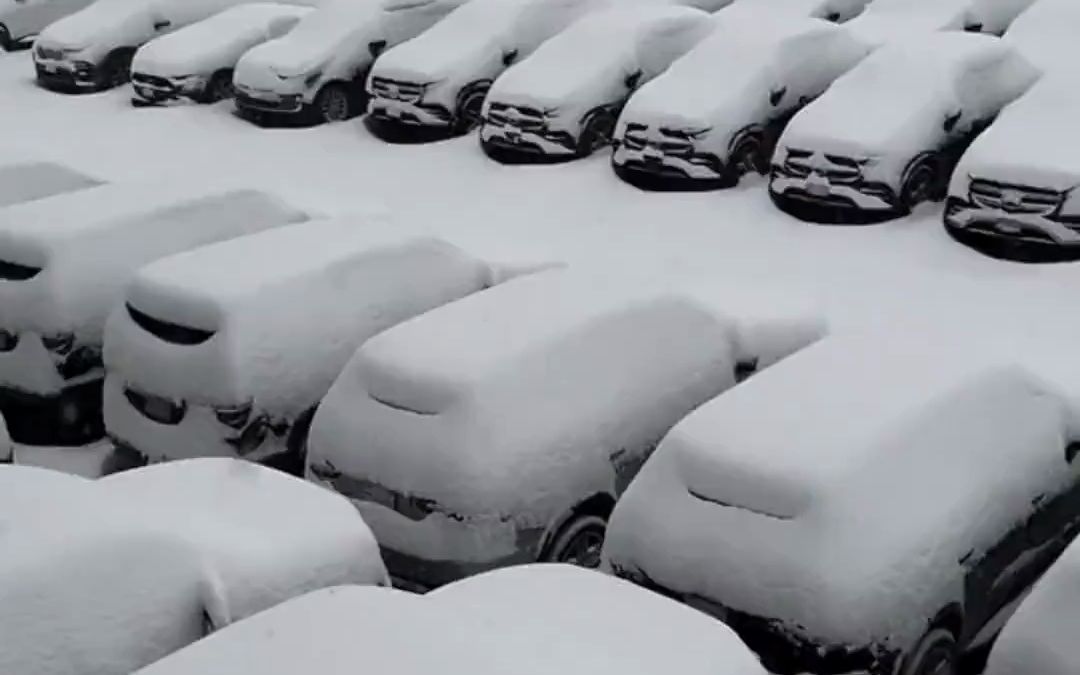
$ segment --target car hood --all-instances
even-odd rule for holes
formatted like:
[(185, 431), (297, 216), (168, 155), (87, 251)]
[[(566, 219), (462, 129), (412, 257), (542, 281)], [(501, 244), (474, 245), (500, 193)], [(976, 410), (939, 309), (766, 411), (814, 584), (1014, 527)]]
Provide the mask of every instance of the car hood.
[(496, 81), (489, 96), (491, 100), (514, 105), (529, 105), (543, 109), (560, 108), (580, 108), (587, 109), (619, 99), (627, 93), (623, 80), (635, 70), (629, 58), (606, 59), (598, 57), (594, 60), (581, 62), (571, 69), (568, 64), (563, 68), (546, 68), (540, 73), (530, 59), (510, 69)]
[(131, 37), (125, 42), (139, 44), (153, 34), (152, 13), (149, 5), (130, 2), (109, 2), (100, 0), (85, 9), (53, 23), (44, 30), (39, 38), (41, 44), (68, 50), (79, 50), (101, 41), (108, 35), (124, 34)]
[[(200, 40), (194, 40), (188, 35), (178, 32), (154, 40), (140, 48), (133, 59), (132, 71), (167, 76), (199, 74), (230, 66), (229, 57), (249, 37), (219, 33), (201, 36)], [(253, 26), (246, 32), (256, 34), (263, 30), (264, 26)]]
[(374, 74), (396, 80), (421, 83), (452, 79), (465, 82), (474, 79), (473, 73), (488, 63), (501, 58), (501, 49), (494, 38), (479, 38), (475, 41), (447, 42), (440, 44), (438, 49), (428, 49), (422, 37), (406, 42), (388, 51), (376, 62)]
[(740, 128), (751, 122), (764, 117), (766, 110), (755, 116), (758, 101), (763, 105), (768, 99), (768, 86), (757, 72), (732, 69), (724, 74), (724, 87), (709, 86), (715, 79), (715, 71), (695, 71), (692, 77), (685, 73), (673, 78), (671, 72), (645, 84), (631, 99), (624, 112), (624, 120), (647, 124), (683, 128)]

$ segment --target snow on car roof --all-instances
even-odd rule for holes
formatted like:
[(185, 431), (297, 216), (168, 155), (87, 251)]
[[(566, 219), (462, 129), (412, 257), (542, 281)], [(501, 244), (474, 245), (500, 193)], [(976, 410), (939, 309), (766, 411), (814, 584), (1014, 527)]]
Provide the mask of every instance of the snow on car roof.
[[(559, 105), (580, 81), (590, 81), (594, 73), (620, 68), (628, 75), (654, 59), (650, 53), (654, 48), (666, 53), (672, 48), (662, 42), (672, 32), (684, 29), (693, 22), (701, 23), (701, 35), (709, 30), (707, 13), (691, 7), (648, 2), (643, 0), (628, 7), (623, 6), (596, 12), (582, 18), (544, 44), (531, 56), (508, 70), (492, 87), (492, 99), (502, 101), (536, 101), (542, 104)], [(689, 46), (693, 37), (688, 35), (685, 41)]]
[[(501, 569), (461, 580), (427, 593), (423, 601), (445, 608), (493, 633), (511, 651), (525, 654), (548, 671), (576, 675), (592, 673), (618, 673), (626, 675), (653, 675), (670, 670), (686, 675), (765, 675), (765, 671), (755, 656), (729, 627), (709, 616), (633, 584), (599, 572), (561, 564), (528, 564)], [(582, 640), (566, 640), (567, 635), (589, 636)]]
[(375, 538), (355, 509), (343, 498), (310, 483), (248, 461), (228, 458), (201, 458), (154, 465), (107, 476), (97, 481), (114, 497), (134, 504), (157, 525), (185, 539), (204, 554), (219, 577), (221, 594), (230, 620), (237, 620), (290, 598), (321, 587), (344, 584), (386, 584), (387, 578)]
[[(218, 632), (173, 655), (142, 670), (136, 675), (295, 675), (302, 672), (323, 675), (355, 675), (358, 667), (365, 672), (404, 675), (427, 675), (440, 672), (467, 673), (471, 675), (541, 675), (544, 671), (530, 664), (531, 659), (501, 647), (495, 640), (484, 640), (450, 612), (440, 611), (421, 596), (385, 588), (341, 587), (314, 592), (278, 606)], [(418, 636), (422, 636), (422, 648), (417, 647)]]
[(1076, 37), (1080, 29), (1080, 4), (1072, 0), (1039, 0), (1021, 14), (1010, 26), (1002, 39), (1013, 45), (1031, 62), (1049, 72), (1057, 70), (1070, 71), (1074, 69), (1077, 56), (1080, 52), (1076, 44)]
[(934, 32), (890, 43), (877, 49), (852, 69), (833, 82), (827, 92), (794, 117), (784, 133), (784, 143), (794, 147), (816, 147), (823, 138), (827, 142), (843, 139), (868, 154), (887, 152), (894, 119), (907, 120), (930, 116), (929, 124), (940, 125), (941, 116), (959, 105), (959, 87), (963, 75), (980, 66), (1008, 57), (1013, 50), (1000, 39), (992, 36), (960, 32)]
[(846, 24), (863, 39), (873, 43), (879, 43), (908, 38), (925, 33), (951, 29), (962, 29), (973, 4), (973, 0), (873, 0), (862, 13)]
[(61, 18), (47, 26), (41, 33), (37, 40), (39, 44), (53, 45), (68, 49), (81, 49), (87, 47), (98, 35), (103, 27), (127, 17), (142, 14), (148, 24), (153, 7), (151, 2), (143, 0), (95, 0), (91, 4), (72, 14)]
[(434, 78), (454, 67), (460, 57), (482, 49), (513, 49), (519, 44), (533, 45), (546, 39), (557, 26), (559, 18), (571, 19), (600, 0), (469, 0), (419, 36), (390, 49), (378, 59), (375, 68), (380, 75), (395, 78), (424, 81)]
[(1076, 626), (1080, 618), (1080, 541), (1075, 541), (1041, 578), (1008, 621), (995, 642), (984, 675), (1073, 675), (1080, 660), (1080, 645), (1076, 638)]
[(66, 166), (50, 162), (36, 161), (34, 162), (17, 162), (0, 166), (0, 207), (3, 207), (102, 185), (103, 182)]
[[(628, 102), (624, 119), (637, 121), (673, 118), (692, 124), (712, 126), (716, 114), (735, 105), (748, 106), (759, 100), (764, 101), (771, 87), (787, 81), (783, 70), (805, 58), (825, 59), (841, 51), (821, 49), (830, 36), (847, 36), (845, 29), (824, 20), (773, 12), (757, 5), (752, 10), (722, 11), (714, 19), (715, 29), (659, 77), (643, 86)], [(714, 87), (717, 64), (739, 64), (727, 69), (723, 87)], [(861, 48), (852, 39), (847, 60), (851, 63), (852, 55)]]
[(265, 231), (246, 237), (220, 242), (158, 260), (142, 269), (129, 289), (128, 301), (145, 312), (163, 312), (174, 320), (183, 318), (172, 314), (189, 311), (221, 317), (253, 303), (262, 306), (282, 292), (308, 294), (319, 291), (337, 300), (342, 291), (353, 295), (361, 285), (356, 274), (374, 279), (381, 275), (399, 278), (407, 269), (418, 275), (425, 267), (470, 268), (474, 277), (482, 277), (487, 272), (485, 267), (448, 243), (434, 239), (411, 239), (361, 219), (344, 218), (305, 222)]
[(992, 125), (976, 139), (964, 154), (954, 174), (956, 184), (965, 183), (971, 177), (983, 178), (1015, 184), (1067, 191), (1080, 185), (1080, 158), (1074, 150), (1075, 144), (1080, 142), (1080, 128), (1076, 123), (1080, 110), (1080, 76), (1068, 69), (1060, 69), (1044, 75), (1022, 96), (1004, 109)]
[(186, 66), (189, 70), (201, 56), (213, 50), (226, 48), (237, 40), (252, 37), (267, 36), (269, 27), (273, 20), (280, 17), (301, 17), (313, 11), (312, 7), (272, 2), (251, 2), (235, 6), (209, 18), (153, 40), (138, 50), (133, 61), (132, 71), (166, 72), (177, 75), (199, 74), (183, 70)]
[[(616, 286), (558, 269), (516, 279), (411, 320), (370, 340), (356, 355), (372, 396), (410, 409), (434, 414), (485, 383), (497, 382), (517, 372), (528, 373), (539, 363), (550, 362), (560, 351), (565, 358), (594, 351), (608, 344), (613, 329), (641, 332), (659, 329), (671, 321), (681, 326), (726, 331), (727, 327), (698, 305), (674, 293)], [(436, 342), (429, 339), (434, 333), (441, 337)]]

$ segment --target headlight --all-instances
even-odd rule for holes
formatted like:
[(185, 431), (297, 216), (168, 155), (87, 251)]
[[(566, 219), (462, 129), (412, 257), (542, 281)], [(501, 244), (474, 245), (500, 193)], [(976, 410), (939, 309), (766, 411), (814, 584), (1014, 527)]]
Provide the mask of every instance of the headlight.
[(685, 133), (689, 139), (698, 139), (704, 136), (712, 131), (712, 127), (704, 127), (699, 129), (687, 130)]
[(1074, 218), (1080, 218), (1080, 185), (1064, 192), (1059, 211), (1062, 216)]
[(305, 87), (312, 87), (319, 81), (322, 76), (322, 70), (318, 70), (308, 75), (304, 78), (303, 83)]
[(236, 406), (214, 407), (214, 413), (219, 422), (234, 429), (243, 429), (249, 421), (253, 407), (251, 402)]

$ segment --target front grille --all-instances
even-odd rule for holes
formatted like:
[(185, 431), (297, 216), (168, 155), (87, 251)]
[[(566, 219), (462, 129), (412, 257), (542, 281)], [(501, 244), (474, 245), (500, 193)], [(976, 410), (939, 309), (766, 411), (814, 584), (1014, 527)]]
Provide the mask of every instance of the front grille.
[(972, 201), (982, 207), (1011, 213), (1049, 216), (1055, 212), (1064, 199), (1064, 194), (1054, 190), (1009, 184), (983, 179), (973, 179), (969, 188)]
[(284, 96), (277, 100), (270, 100), (254, 97), (250, 95), (238, 92), (235, 97), (235, 102), (239, 107), (268, 112), (292, 112), (301, 107), (301, 97), (297, 95)]
[(544, 119), (544, 113), (532, 107), (494, 103), (489, 108), (488, 119), (495, 124), (514, 127), (527, 132), (542, 132), (547, 128)]
[(422, 85), (410, 82), (394, 80), (387, 77), (372, 77), (371, 86), (372, 92), (376, 97), (406, 102), (417, 102), (423, 97), (424, 89)]

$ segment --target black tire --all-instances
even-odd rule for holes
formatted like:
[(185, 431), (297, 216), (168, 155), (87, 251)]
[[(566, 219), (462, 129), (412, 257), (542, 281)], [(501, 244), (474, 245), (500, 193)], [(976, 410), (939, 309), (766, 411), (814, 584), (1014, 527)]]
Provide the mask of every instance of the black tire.
[(936, 628), (931, 630), (919, 640), (915, 647), (905, 658), (905, 663), (900, 675), (956, 675), (958, 651), (955, 636), (949, 631), (943, 628)]
[(590, 155), (611, 142), (614, 132), (616, 120), (609, 110), (599, 109), (589, 113), (584, 122), (578, 140), (577, 154), (581, 157)]
[(112, 52), (105, 60), (102, 65), (98, 77), (98, 86), (102, 91), (122, 86), (129, 82), (131, 65), (134, 54), (132, 50), (123, 49)]
[(320, 90), (313, 103), (313, 110), (316, 123), (331, 123), (345, 121), (356, 115), (353, 98), (345, 86), (338, 83), (331, 83), (326, 85)]
[(763, 136), (760, 132), (752, 131), (744, 134), (736, 141), (729, 156), (728, 165), (731, 178), (737, 181), (740, 177), (749, 173), (757, 173), (761, 175), (767, 175), (769, 168), (765, 156), (765, 142)]
[(602, 516), (589, 514), (575, 517), (563, 525), (553, 539), (544, 558), (544, 562), (567, 563), (591, 569), (599, 568), (600, 560), (600, 553), (606, 531), (607, 521)]
[(210, 104), (233, 98), (235, 93), (232, 83), (233, 79), (233, 75), (231, 70), (222, 70), (215, 73), (207, 84), (200, 100), (204, 103)]
[(453, 133), (457, 135), (464, 135), (479, 127), (482, 121), (482, 112), (483, 104), (490, 86), (489, 82), (474, 82), (464, 88), (458, 96), (452, 128)]
[(914, 160), (904, 174), (899, 194), (899, 206), (909, 212), (922, 202), (934, 200), (938, 193), (940, 178), (937, 163), (933, 157), (924, 157)]
[(317, 405), (301, 413), (291, 427), (286, 438), (286, 452), (268, 458), (263, 464), (294, 476), (303, 477), (307, 452), (307, 442)]
[(0, 23), (0, 47), (5, 51), (11, 52), (15, 50), (15, 43), (8, 28), (5, 24)]

